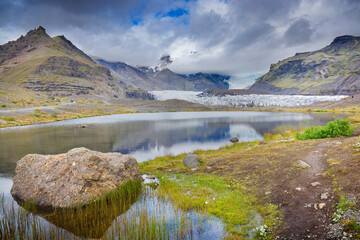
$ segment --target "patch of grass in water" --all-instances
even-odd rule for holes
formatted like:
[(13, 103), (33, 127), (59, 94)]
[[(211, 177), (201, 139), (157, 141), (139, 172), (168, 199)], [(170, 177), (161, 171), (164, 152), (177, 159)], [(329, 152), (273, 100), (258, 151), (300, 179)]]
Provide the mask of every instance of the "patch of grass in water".
[[(155, 201), (155, 204), (141, 205), (149, 199), (147, 198), (158, 199), (157, 195), (153, 189), (149, 187), (143, 187), (140, 181), (127, 183), (114, 192), (105, 195), (86, 206), (74, 206), (74, 208), (62, 209), (55, 209), (55, 211), (42, 211), (35, 206), (32, 202), (26, 202), (21, 205), (25, 207), (14, 207), (14, 201), (9, 207), (5, 202), (4, 196), (0, 197), (0, 239), (82, 239), (86, 238), (109, 239), (180, 239), (190, 238), (199, 231), (198, 227), (203, 223), (203, 218), (194, 215), (180, 209), (175, 209), (169, 216), (169, 208), (165, 208), (166, 204), (166, 200)], [(193, 223), (193, 217), (198, 219)], [(141, 193), (141, 200), (138, 199)], [(131, 211), (127, 210), (131, 207)], [(38, 217), (38, 213), (42, 218)]]

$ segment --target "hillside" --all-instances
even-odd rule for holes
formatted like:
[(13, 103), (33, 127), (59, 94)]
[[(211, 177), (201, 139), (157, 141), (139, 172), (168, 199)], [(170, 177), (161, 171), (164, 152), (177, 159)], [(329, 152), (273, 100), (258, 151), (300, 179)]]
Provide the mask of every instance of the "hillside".
[(360, 93), (360, 37), (346, 36), (341, 36), (334, 39), (331, 44), (317, 51), (300, 53), (295, 54), (295, 56), (288, 58), (270, 66), (270, 71), (257, 80), (251, 87), (250, 90), (276, 94), (355, 94)]
[(79, 99), (84, 99), (94, 101), (106, 101), (114, 98), (137, 97), (142, 97), (146, 98), (151, 95), (127, 85), (111, 74), (108, 69), (96, 63), (88, 56), (63, 36), (58, 36), (51, 38), (42, 26), (29, 32), (15, 41), (12, 41), (0, 46), (0, 93), (0, 103), (10, 106), (18, 102), (51, 101), (56, 98)]
[(116, 76), (118, 76), (122, 81), (135, 87), (140, 87), (145, 90), (174, 90), (197, 91), (202, 91), (210, 89), (228, 89), (229, 85), (226, 81), (231, 77), (226, 75), (197, 73), (196, 74), (184, 75), (175, 73), (168, 68), (164, 68), (140, 66), (131, 66), (123, 62), (109, 62), (102, 59), (98, 59), (97, 62), (102, 65), (112, 70)]

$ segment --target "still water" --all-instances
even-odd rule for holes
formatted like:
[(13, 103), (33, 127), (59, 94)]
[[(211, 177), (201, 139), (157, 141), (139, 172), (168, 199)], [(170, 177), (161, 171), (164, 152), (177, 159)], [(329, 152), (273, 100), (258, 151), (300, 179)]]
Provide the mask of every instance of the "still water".
[[(311, 114), (262, 112), (178, 112), (176, 113), (161, 113), (127, 114), (106, 116), (78, 119), (38, 125), (0, 129), (0, 192), (3, 192), (7, 202), (12, 201), (10, 190), (17, 161), (28, 153), (51, 154), (63, 153), (75, 147), (83, 147), (102, 152), (119, 152), (132, 155), (140, 162), (149, 160), (158, 156), (175, 155), (200, 149), (216, 149), (222, 146), (230, 144), (229, 139), (237, 136), (241, 142), (254, 140), (263, 138), (264, 133), (272, 132), (277, 130), (296, 129), (304, 128), (311, 125), (323, 125), (339, 116), (326, 113)], [(207, 236), (207, 231), (216, 225), (219, 230), (213, 239), (218, 239), (224, 232), (221, 221), (210, 216), (210, 228), (206, 228), (198, 235)], [(154, 203), (141, 197), (129, 211), (133, 208), (141, 206), (151, 209), (150, 205)], [(79, 128), (78, 125), (86, 125), (86, 128)], [(165, 209), (174, 209), (170, 206), (164, 206)], [(157, 199), (155, 204), (159, 204)]]

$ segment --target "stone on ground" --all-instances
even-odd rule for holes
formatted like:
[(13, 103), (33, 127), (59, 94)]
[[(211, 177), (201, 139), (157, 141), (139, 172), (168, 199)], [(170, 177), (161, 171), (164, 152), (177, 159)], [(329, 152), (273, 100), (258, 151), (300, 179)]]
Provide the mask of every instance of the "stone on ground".
[(297, 168), (306, 169), (306, 168), (310, 168), (311, 166), (305, 162), (300, 160), (298, 160), (295, 165)]
[(11, 193), (16, 199), (34, 201), (38, 206), (62, 208), (71, 207), (78, 204), (85, 205), (95, 198), (99, 196), (117, 189), (125, 182), (129, 180), (137, 180), (141, 178), (140, 172), (135, 158), (129, 155), (124, 155), (120, 153), (103, 153), (94, 151), (84, 148), (75, 148), (64, 154), (52, 155), (28, 154), (17, 162)]
[(194, 168), (198, 166), (199, 165), (200, 165), (199, 159), (198, 155), (194, 154), (188, 154), (183, 160), (184, 165), (190, 168)]

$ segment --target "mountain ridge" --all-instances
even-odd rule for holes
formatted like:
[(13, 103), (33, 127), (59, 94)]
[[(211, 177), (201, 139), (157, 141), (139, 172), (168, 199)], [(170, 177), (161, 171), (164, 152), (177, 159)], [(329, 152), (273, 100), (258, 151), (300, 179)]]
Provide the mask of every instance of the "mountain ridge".
[(98, 64), (63, 36), (50, 37), (44, 28), (40, 26), (37, 29), (31, 30), (24, 36), (0, 46), (0, 90), (6, 94), (2, 94), (1, 100), (10, 106), (12, 105), (7, 98), (12, 95), (19, 95), (16, 102), (28, 102), (32, 99), (41, 99), (44, 101), (58, 97), (67, 97), (73, 99), (84, 99), (94, 101), (106, 101), (116, 98), (140, 98), (151, 99), (152, 95), (126, 84), (116, 77), (112, 75), (109, 69)]
[(309, 52), (297, 53), (293, 56), (280, 61), (275, 64), (271, 64), (269, 72), (258, 79), (250, 88), (250, 90), (259, 91), (274, 94), (341, 94), (353, 94), (360, 93), (360, 37), (345, 35), (337, 37), (327, 46), (316, 51)]
[(141, 87), (142, 89), (150, 91), (155, 90), (173, 90), (196, 91), (203, 91), (211, 89), (228, 89), (229, 85), (227, 81), (230, 79), (230, 76), (217, 74), (197, 73), (185, 75), (176, 73), (165, 67), (159, 68), (160, 67), (137, 66), (132, 66), (122, 62), (110, 62), (103, 59), (97, 59), (96, 61), (100, 64), (109, 68), (116, 72), (123, 81), (135, 87)]

